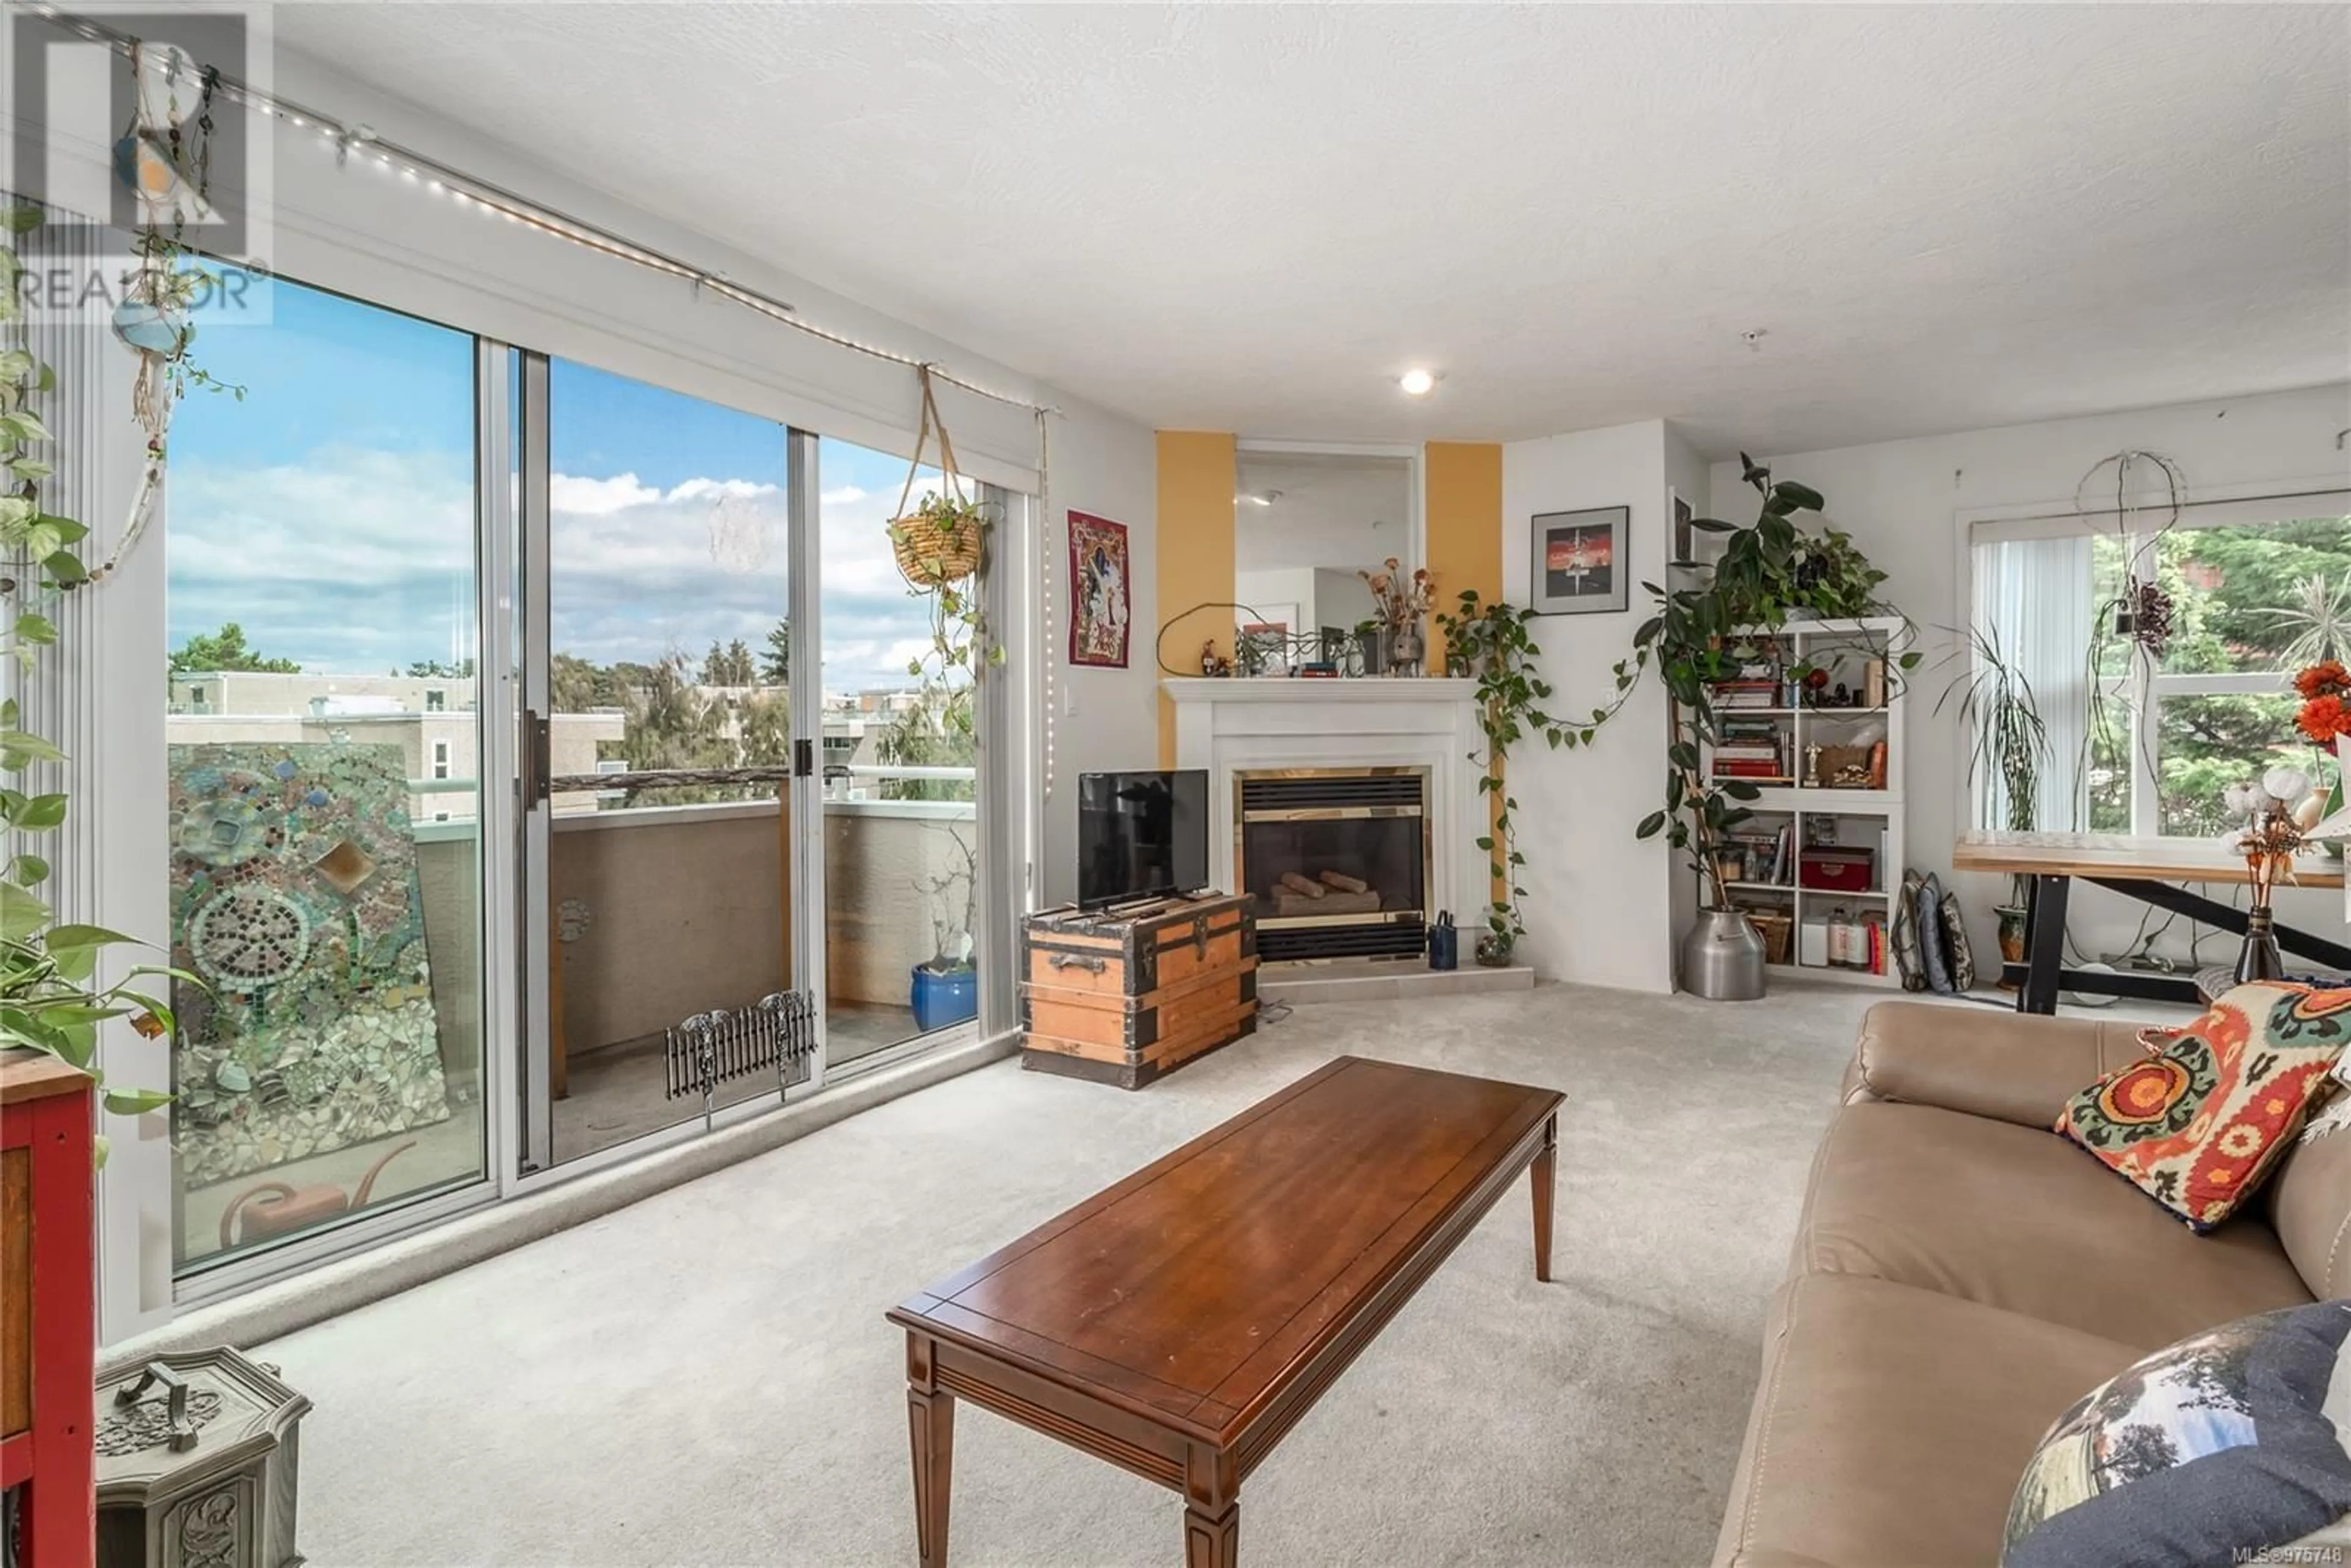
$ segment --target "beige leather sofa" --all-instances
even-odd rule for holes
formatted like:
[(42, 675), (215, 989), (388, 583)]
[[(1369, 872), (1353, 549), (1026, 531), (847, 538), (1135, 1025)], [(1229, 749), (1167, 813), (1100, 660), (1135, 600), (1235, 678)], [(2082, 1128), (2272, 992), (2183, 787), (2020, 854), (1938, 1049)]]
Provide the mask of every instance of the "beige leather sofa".
[(1983, 1568), (1997, 1563), (2010, 1498), (2035, 1442), (2067, 1405), (2142, 1355), (2198, 1329), (2266, 1309), (2351, 1294), (2351, 1129), (2296, 1147), (2247, 1213), (2201, 1237), (2048, 1127), (2071, 1094), (2140, 1053), (2135, 1023), (2032, 1018), (1985, 1009), (1894, 1001), (1868, 1014), (1838, 1112), (1816, 1155), (1788, 1279), (1771, 1305), (1761, 1379), (1719, 1538), (1716, 1568)]

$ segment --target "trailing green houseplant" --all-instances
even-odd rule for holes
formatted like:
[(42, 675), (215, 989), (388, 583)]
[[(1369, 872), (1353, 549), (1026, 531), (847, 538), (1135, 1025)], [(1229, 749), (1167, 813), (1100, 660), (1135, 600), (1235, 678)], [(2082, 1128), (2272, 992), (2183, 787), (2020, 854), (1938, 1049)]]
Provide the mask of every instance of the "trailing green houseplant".
[[(16, 849), (0, 869), (0, 1047), (25, 1047), (49, 1054), (105, 1082), (95, 1063), (99, 1028), (120, 1018), (151, 1039), (173, 1027), (170, 1008), (137, 984), (147, 977), (194, 979), (160, 966), (135, 966), (120, 979), (102, 984), (96, 976), (103, 950), (135, 939), (95, 925), (64, 922), (38, 891), (51, 874), (47, 860), (21, 847), (29, 839), (55, 832), (67, 820), (69, 800), (63, 792), (29, 792), (13, 783), (0, 789), (0, 827)], [(17, 281), (22, 264), (13, 248), (0, 246), (0, 326), (8, 329), (0, 360), (0, 546), (10, 564), (0, 571), (0, 602), (5, 602), (5, 653), (27, 672), (58, 638), (55, 623), (33, 601), (78, 587), (89, 577), (78, 548), (89, 532), (83, 524), (48, 509), (43, 487), (56, 471), (43, 453), (54, 441), (33, 402), (57, 390), (57, 376), (27, 347)], [(0, 771), (17, 780), (36, 764), (61, 761), (64, 755), (53, 742), (26, 728), (20, 702), (0, 701)], [(166, 1103), (169, 1095), (151, 1090), (107, 1089), (102, 1095), (107, 1111), (135, 1115)], [(42, 222), (37, 208), (17, 207), (0, 214), (0, 223), (12, 236), (28, 233)]]
[(1476, 841), (1489, 855), (1493, 893), (1487, 913), (1487, 931), (1477, 939), (1477, 961), (1491, 966), (1507, 964), (1524, 927), (1517, 902), (1526, 894), (1518, 880), (1527, 859), (1517, 846), (1513, 820), (1518, 802), (1508, 792), (1503, 768), (1509, 748), (1529, 736), (1541, 736), (1552, 749), (1565, 744), (1573, 733), (1542, 707), (1553, 690), (1531, 666), (1541, 652), (1527, 630), (1535, 614), (1501, 601), (1486, 602), (1474, 589), (1461, 590), (1454, 612), (1437, 612), (1434, 618), (1447, 638), (1447, 673), (1472, 677), (1477, 681), (1476, 703), (1485, 747), (1468, 759), (1479, 766), (1479, 793), (1492, 802), (1492, 831)]
[[(1959, 697), (1958, 716), (1970, 739), (1968, 781), (1998, 779), (1997, 811), (1994, 792), (1987, 788), (1979, 796), (1979, 821), (2024, 833), (2038, 827), (2038, 795), (2042, 775), (2052, 760), (2051, 745), (2029, 680), (2007, 657), (1996, 626), (1973, 627), (1967, 650), (1970, 666), (1957, 674), (1936, 705), (1938, 715), (1955, 695)], [(1999, 938), (2005, 959), (2022, 961), (2026, 914), (2023, 876), (2012, 877), (2009, 902), (1998, 907)]]
[[(1761, 789), (1748, 780), (1713, 778), (1704, 765), (1705, 751), (1722, 738), (1713, 688), (1739, 672), (1738, 634), (1776, 629), (1795, 619), (1849, 620), (1899, 614), (1877, 591), (1886, 578), (1845, 534), (1829, 526), (1807, 532), (1792, 520), (1799, 512), (1821, 512), (1825, 501), (1817, 491), (1793, 481), (1779, 481), (1742, 453), (1742, 476), (1761, 497), (1758, 520), (1744, 526), (1708, 517), (1693, 519), (1695, 528), (1728, 537), (1708, 581), (1675, 591), (1643, 583), (1654, 600), (1654, 613), (1635, 631), (1633, 656), (1614, 665), (1614, 698), (1585, 725), (1569, 728), (1561, 745), (1589, 745), (1595, 731), (1617, 713), (1652, 667), (1665, 690), (1668, 709), (1667, 764), (1662, 805), (1638, 822), (1636, 838), (1663, 837), (1684, 855), (1699, 880), (1709, 911), (1731, 908), (1719, 854), (1728, 832), (1750, 817)], [(1919, 663), (1915, 633), (1907, 622), (1886, 648), (1889, 685)]]

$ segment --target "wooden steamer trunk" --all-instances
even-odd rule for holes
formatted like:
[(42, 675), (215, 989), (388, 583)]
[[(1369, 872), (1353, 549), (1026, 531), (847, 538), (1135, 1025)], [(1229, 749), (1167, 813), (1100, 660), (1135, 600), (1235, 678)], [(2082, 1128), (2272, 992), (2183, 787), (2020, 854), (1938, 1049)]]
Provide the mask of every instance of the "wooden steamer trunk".
[(1197, 1057), (1254, 1031), (1256, 1025), (1256, 933), (1249, 894), (1168, 899), (1124, 912), (1047, 911), (1029, 916), (1023, 928), (1026, 952), (1022, 989), (1023, 1064), (1028, 1068), (1103, 1081), (1134, 1090)]

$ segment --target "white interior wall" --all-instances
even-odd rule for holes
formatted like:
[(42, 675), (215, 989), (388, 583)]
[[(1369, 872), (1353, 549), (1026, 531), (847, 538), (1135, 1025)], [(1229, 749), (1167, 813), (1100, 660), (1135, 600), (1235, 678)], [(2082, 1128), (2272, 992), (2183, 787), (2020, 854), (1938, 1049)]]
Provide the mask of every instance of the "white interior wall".
[[(1050, 731), (1050, 768), (1045, 784), (1043, 834), (1035, 890), (1040, 906), (1075, 900), (1077, 890), (1075, 777), (1080, 772), (1155, 768), (1158, 758), (1158, 678), (1154, 640), (1159, 622), (1156, 579), (1156, 448), (1155, 433), (1087, 405), (1062, 399), (1064, 416), (1054, 424), (1049, 536), (1042, 543), (1052, 580), (1052, 623), (1045, 627), (1055, 671)], [(1070, 568), (1065, 517), (1073, 509), (1129, 527), (1129, 651), (1126, 669), (1073, 666), (1067, 663)]]
[[(1703, 457), (1677, 428), (1669, 423), (1665, 428), (1665, 476), (1670, 495), (1688, 503), (1695, 517), (1709, 516), (1710, 471)], [(1693, 924), (1700, 897), (1697, 875), (1677, 862), (1668, 869), (1670, 924), (1677, 938)], [(1667, 559), (1673, 559), (1672, 519), (1670, 507), (1664, 515), (1662, 528)], [(1702, 549), (1705, 536), (1698, 537)]]
[(1236, 625), (1252, 623), (1264, 616), (1284, 621), (1294, 633), (1312, 625), (1315, 608), (1316, 572), (1311, 567), (1288, 567), (1236, 571), (1233, 599), (1245, 609), (1235, 612)]
[(1317, 568), (1313, 574), (1314, 617), (1310, 630), (1327, 626), (1345, 631), (1372, 617), (1374, 608), (1368, 585), (1356, 572)]
[[(1962, 515), (2005, 507), (2066, 507), (2091, 465), (2126, 447), (2162, 454), (2178, 461), (2193, 492), (2351, 477), (2339, 435), (2351, 423), (2351, 387), (2335, 386), (1764, 458), (1778, 476), (1808, 484), (1824, 496), (1827, 518), (1847, 532), (1889, 577), (1883, 591), (1922, 628), (1925, 659), (1915, 675), (1908, 715), (1909, 755), (1905, 773), (1910, 862), (1949, 881), (1954, 834), (1970, 826), (1965, 746), (1953, 704), (1938, 716), (1932, 710), (1958, 664), (1943, 664), (1966, 621), (1970, 594)], [(2137, 930), (2145, 905), (2085, 885), (2074, 894), (2070, 927), (2082, 948), (2094, 954), (2123, 947)], [(1970, 875), (1957, 880), (1978, 955), (1996, 954), (1994, 905), (2004, 896), (2005, 879)], [(2340, 930), (2345, 909), (2337, 895), (2286, 891), (2278, 902), (2281, 919), (2321, 934)], [(1713, 465), (1711, 492), (1715, 516), (1742, 523), (1753, 520), (1756, 499), (1733, 462)], [(2158, 950), (2186, 958), (2188, 925), (2182, 920)], [(2234, 951), (2225, 940), (2203, 944), (2207, 962)]]
[[(1588, 749), (1553, 751), (1538, 742), (1523, 745), (1510, 758), (1509, 781), (1522, 853), (1523, 917), (1528, 929), (1522, 954), (1544, 977), (1664, 992), (1672, 988), (1674, 933), (1669, 853), (1662, 840), (1636, 841), (1635, 825), (1662, 802), (1666, 710), (1661, 687), (1647, 680)], [(1619, 505), (1630, 507), (1629, 609), (1625, 612), (1542, 617), (1531, 628), (1541, 653), (1535, 667), (1557, 690), (1550, 711), (1569, 717), (1586, 715), (1613, 697), (1612, 666), (1632, 653), (1632, 634), (1646, 615), (1641, 580), (1661, 581), (1668, 549), (1666, 497), (1669, 432), (1662, 421), (1652, 421), (1505, 444), (1503, 450), (1503, 593), (1513, 603), (1530, 601), (1531, 517), (1539, 513)]]

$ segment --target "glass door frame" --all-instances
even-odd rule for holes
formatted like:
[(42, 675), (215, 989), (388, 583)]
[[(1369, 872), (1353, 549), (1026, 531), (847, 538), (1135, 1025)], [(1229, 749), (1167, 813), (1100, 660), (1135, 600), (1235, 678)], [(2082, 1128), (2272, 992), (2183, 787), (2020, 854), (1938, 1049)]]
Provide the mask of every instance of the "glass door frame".
[(476, 1176), (183, 1273), (172, 1271), (169, 1309), (155, 1327), (182, 1312), (226, 1299), (381, 1246), (494, 1205), (513, 1191), (518, 1103), (500, 1034), (520, 1018), (514, 983), (522, 933), (517, 921), (517, 820), (516, 630), (516, 448), (510, 425), (518, 350), (475, 332), (475, 557), (476, 581), (476, 800), (481, 1030), (480, 1077), (483, 1157)]
[[(550, 1161), (551, 1120), (528, 1114), (548, 1088), (549, 944), (555, 936), (547, 897), (548, 813), (528, 809), (539, 754), (529, 723), (548, 704), (549, 355), (476, 332), (476, 540), (484, 1053), (485, 1168), (479, 1178), (172, 1280), (172, 1312), (224, 1300), (433, 1228), (463, 1216), (704, 1136), (698, 1115), (557, 1166)], [(981, 668), (979, 770), (975, 791), (982, 851), (978, 944), (979, 1018), (860, 1059), (845, 1077), (862, 1077), (931, 1052), (998, 1036), (1017, 1026), (1015, 888), (1023, 908), (1035, 903), (1037, 736), (1042, 696), (1036, 673)], [(825, 962), (820, 567), (820, 485), (816, 433), (775, 421), (788, 451), (787, 611), (797, 648), (789, 686), (795, 761), (790, 787), (792, 959), (799, 985), (814, 1001), (819, 1041), (807, 1082), (792, 1091), (796, 1106), (831, 1084), (824, 1031)], [(982, 601), (997, 640), (1008, 647), (1035, 647), (1042, 503), (1023, 492), (987, 487), (1000, 514)], [(766, 1096), (716, 1110), (712, 1131), (757, 1118), (778, 1108)]]
[(788, 613), (793, 653), (787, 684), (794, 774), (785, 803), (792, 820), (788, 840), (791, 858), (789, 925), (796, 987), (810, 998), (817, 1042), (805, 1092), (821, 1092), (829, 1076), (824, 814), (822, 626), (821, 622), (820, 435), (787, 425), (788, 478), (787, 507)]

